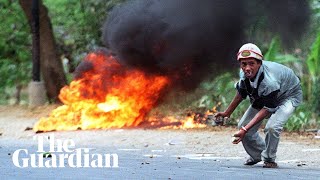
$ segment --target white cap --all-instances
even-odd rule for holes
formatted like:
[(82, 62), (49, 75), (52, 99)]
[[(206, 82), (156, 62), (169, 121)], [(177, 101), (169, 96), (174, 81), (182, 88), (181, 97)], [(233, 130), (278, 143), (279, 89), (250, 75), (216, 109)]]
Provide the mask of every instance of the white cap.
[(248, 44), (245, 44), (240, 48), (238, 53), (237, 56), (237, 60), (239, 60), (243, 58), (255, 58), (261, 60), (263, 59), (263, 56), (260, 49), (254, 44), (250, 43), (246, 43)]

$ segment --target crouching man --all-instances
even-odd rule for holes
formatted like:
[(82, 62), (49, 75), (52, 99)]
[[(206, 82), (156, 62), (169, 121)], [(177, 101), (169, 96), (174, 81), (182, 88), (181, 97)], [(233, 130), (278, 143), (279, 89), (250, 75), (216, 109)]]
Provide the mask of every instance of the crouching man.
[[(302, 91), (299, 78), (295, 74), (292, 69), (278, 63), (263, 60), (263, 56), (260, 49), (255, 45), (251, 43), (247, 43), (241, 47), (237, 55), (237, 60), (239, 61), (241, 69), (240, 74), (240, 80), (236, 85), (237, 93), (227, 109), (223, 112), (219, 112), (215, 114), (215, 117), (229, 117), (240, 103), (247, 97), (249, 97), (251, 104), (241, 119), (238, 124), (239, 131), (234, 136), (239, 138), (232, 143), (237, 144), (241, 141), (245, 150), (250, 156), (243, 165), (253, 165), (263, 160), (265, 168), (274, 168), (279, 167), (275, 161), (281, 131), (283, 130), (283, 127), (296, 108), (302, 101)], [(269, 118), (264, 130), (265, 134), (265, 140), (259, 135), (258, 130), (260, 126), (265, 118)]]

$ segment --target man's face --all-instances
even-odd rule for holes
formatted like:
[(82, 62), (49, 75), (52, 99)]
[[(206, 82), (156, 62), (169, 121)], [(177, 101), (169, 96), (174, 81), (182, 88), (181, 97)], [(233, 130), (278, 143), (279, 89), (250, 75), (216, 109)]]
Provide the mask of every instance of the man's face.
[(261, 65), (261, 62), (256, 60), (257, 59), (251, 58), (248, 58), (244, 59), (240, 59), (240, 66), (246, 77), (246, 78), (251, 79), (255, 77)]

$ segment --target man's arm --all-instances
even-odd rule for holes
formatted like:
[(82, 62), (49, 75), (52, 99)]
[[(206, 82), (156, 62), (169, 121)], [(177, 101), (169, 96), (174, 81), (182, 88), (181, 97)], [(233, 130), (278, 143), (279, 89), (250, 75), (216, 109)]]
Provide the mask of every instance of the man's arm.
[(256, 124), (261, 121), (266, 117), (271, 114), (266, 108), (262, 108), (249, 123), (245, 126), (244, 125), (244, 129), (248, 131), (249, 130)]
[(236, 108), (242, 101), (243, 99), (241, 95), (237, 92), (237, 93), (230, 104), (229, 105), (227, 109), (223, 112), (219, 112), (215, 114), (215, 117), (221, 117), (219, 116), (226, 117), (230, 117), (230, 116)]
[(235, 135), (234, 133), (234, 137), (239, 137), (235, 142), (234, 140), (233, 144), (238, 144), (241, 140), (242, 142), (242, 140), (246, 133), (248, 131), (255, 125), (259, 122), (263, 120), (266, 117), (271, 114), (266, 108), (262, 108), (249, 123), (245, 126), (240, 128), (240, 129)]
[(225, 111), (227, 115), (228, 113), (229, 117), (237, 107), (242, 101), (243, 99), (241, 95), (237, 92), (237, 93), (228, 107)]

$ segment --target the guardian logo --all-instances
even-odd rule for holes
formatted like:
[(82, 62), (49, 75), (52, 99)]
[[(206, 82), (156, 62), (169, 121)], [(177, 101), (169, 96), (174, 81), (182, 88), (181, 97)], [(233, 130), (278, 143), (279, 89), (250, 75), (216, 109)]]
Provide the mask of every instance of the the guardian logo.
[[(38, 140), (38, 150), (34, 153), (29, 153), (27, 149), (18, 149), (13, 153), (12, 158), (13, 163), (16, 167), (23, 168), (31, 167), (36, 168), (40, 168), (44, 167), (49, 168), (61, 168), (65, 167), (80, 168), (86, 167), (99, 168), (118, 168), (118, 154), (106, 154), (90, 153), (90, 148), (75, 148), (75, 144), (73, 140), (70, 139), (66, 140), (55, 140), (54, 135), (50, 135), (49, 138), (45, 138), (42, 136), (34, 136), (34, 140)], [(44, 140), (49, 140), (49, 151), (44, 151)]]

